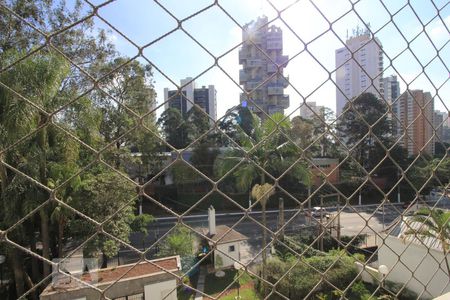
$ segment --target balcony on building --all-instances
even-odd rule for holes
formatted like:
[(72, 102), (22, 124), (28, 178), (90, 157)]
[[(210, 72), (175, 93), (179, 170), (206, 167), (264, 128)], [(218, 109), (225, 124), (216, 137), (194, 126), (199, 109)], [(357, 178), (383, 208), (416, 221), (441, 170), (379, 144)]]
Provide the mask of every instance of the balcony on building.
[(281, 50), (282, 48), (282, 41), (279, 39), (268, 39), (266, 45), (267, 50)]
[(239, 64), (243, 64), (248, 57), (248, 51), (244, 48), (243, 48), (239, 50), (238, 53), (239, 60)]
[(281, 87), (285, 88), (289, 86), (289, 76), (284, 76), (280, 78), (276, 82), (278, 86), (283, 86)]
[(275, 61), (277, 64), (283, 67), (286, 67), (288, 63), (289, 57), (286, 55), (280, 55), (282, 56), (278, 56)]
[(244, 89), (248, 92), (249, 92), (255, 89), (260, 83), (261, 82), (249, 81), (244, 84)]
[(278, 103), (283, 109), (287, 109), (289, 107), (290, 103), (289, 99), (289, 95), (284, 95), (280, 98), (279, 99)]
[(278, 69), (277, 65), (271, 62), (270, 61), (267, 65), (267, 73), (272, 74), (270, 73), (274, 73), (278, 71)]
[(241, 85), (248, 81), (249, 77), (248, 73), (247, 73), (243, 70), (239, 70), (239, 84), (241, 84)]
[(246, 66), (249, 67), (262, 67), (264, 63), (262, 59), (247, 59), (247, 61)]
[(284, 88), (280, 86), (269, 86), (267, 91), (268, 95), (283, 95), (284, 92)]

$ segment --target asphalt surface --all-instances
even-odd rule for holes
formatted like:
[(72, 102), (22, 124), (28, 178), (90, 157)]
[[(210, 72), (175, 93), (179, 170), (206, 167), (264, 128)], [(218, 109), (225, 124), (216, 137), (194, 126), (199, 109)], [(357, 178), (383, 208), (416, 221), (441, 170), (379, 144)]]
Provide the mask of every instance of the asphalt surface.
[[(372, 205), (340, 209), (340, 219), (341, 235), (353, 235), (364, 233), (369, 235), (383, 230), (398, 217), (400, 213), (404, 210), (401, 205), (395, 204), (396, 205), (389, 204), (383, 208)], [(263, 231), (262, 226), (258, 222), (262, 223), (260, 211), (252, 211), (247, 217), (243, 212), (225, 213), (216, 212), (216, 225), (226, 225), (230, 227), (235, 225), (234, 229), (248, 237), (248, 246), (251, 252), (260, 250)], [(157, 219), (148, 226), (148, 234), (145, 238), (141, 233), (131, 233), (130, 240), (131, 244), (136, 248), (141, 249), (149, 249), (147, 257), (152, 259), (157, 253), (158, 249), (156, 241), (161, 238), (177, 224), (177, 217), (162, 217)], [(309, 230), (314, 234), (318, 229), (318, 224), (321, 218), (311, 218), (295, 209), (286, 209), (285, 212), (285, 234), (295, 234)], [(183, 217), (181, 221), (201, 234), (201, 228), (208, 228), (208, 216), (206, 215), (191, 215)], [(267, 213), (267, 225), (270, 230), (276, 231), (278, 226), (279, 210), (269, 210)], [(139, 258), (131, 251), (126, 249), (122, 249), (119, 254), (121, 264), (133, 261)], [(326, 212), (333, 218), (337, 212), (337, 207), (326, 207)], [(111, 258), (112, 262), (116, 262), (118, 258)]]

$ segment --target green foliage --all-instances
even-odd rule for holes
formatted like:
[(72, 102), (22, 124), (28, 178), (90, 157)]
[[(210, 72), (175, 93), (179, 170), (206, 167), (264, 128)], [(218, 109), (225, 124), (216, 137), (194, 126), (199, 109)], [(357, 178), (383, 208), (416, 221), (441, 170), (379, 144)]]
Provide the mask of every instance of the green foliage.
[[(318, 272), (325, 272), (325, 279), (343, 291), (354, 279), (357, 275), (357, 270), (354, 264), (355, 259), (341, 252), (335, 252), (322, 256), (314, 256), (307, 258), (302, 258), (300, 262), (295, 265), (286, 277), (283, 278), (278, 286), (277, 290), (284, 295), (293, 299), (300, 299), (305, 297), (310, 291), (314, 289), (314, 294), (319, 295), (322, 293), (326, 294), (332, 292), (330, 286), (321, 281), (322, 275)], [(266, 278), (269, 282), (276, 283), (291, 267), (294, 262), (290, 260), (284, 261), (276, 257), (269, 259), (265, 268), (266, 274)]]
[(371, 298), (371, 293), (366, 287), (363, 282), (359, 281), (354, 283), (353, 284), (350, 290), (352, 299), (354, 299), (367, 300)]
[(160, 246), (160, 250), (158, 254), (161, 257), (176, 255), (185, 256), (194, 254), (195, 249), (194, 248), (195, 240), (197, 239), (193, 235), (189, 229), (181, 225), (177, 225), (175, 229), (161, 242)]
[[(172, 108), (167, 109), (163, 112), (157, 122), (157, 124), (161, 130), (166, 142), (176, 149), (181, 149), (185, 148), (209, 129), (209, 122), (210, 120), (206, 114), (199, 107), (193, 106), (184, 116), (178, 109)], [(171, 150), (169, 146), (167, 150)]]
[[(382, 144), (389, 148), (391, 141), (391, 124), (387, 117), (387, 113), (388, 109), (386, 105), (383, 101), (379, 101), (376, 96), (370, 93), (363, 93), (358, 97), (350, 101), (345, 105), (343, 114), (341, 116), (337, 128), (338, 135), (345, 141), (347, 147), (356, 149), (351, 154), (357, 162), (367, 170), (370, 171), (383, 160), (385, 153)], [(357, 174), (361, 171), (358, 166), (351, 166)]]
[[(288, 173), (288, 175), (306, 184), (310, 184), (311, 176), (309, 169), (304, 162), (296, 162), (295, 158), (298, 153), (296, 146), (287, 140), (282, 131), (288, 132), (292, 127), (291, 122), (283, 115), (278, 113), (271, 116), (271, 118), (264, 121), (261, 126), (255, 127), (250, 136), (238, 127), (237, 132), (238, 140), (244, 150), (249, 153), (250, 158), (256, 163), (274, 176), (280, 176), (287, 168), (292, 167)], [(238, 163), (244, 161), (233, 173), (236, 186), (239, 191), (247, 191), (255, 183), (265, 184), (266, 174), (243, 157), (240, 149), (231, 149), (224, 154), (217, 157), (215, 164), (215, 171), (217, 176), (221, 177), (229, 171)]]
[[(115, 172), (103, 170), (98, 170), (101, 172), (95, 174), (89, 173), (84, 176), (80, 189), (76, 193), (72, 205), (75, 209), (99, 222), (107, 221), (103, 227), (105, 231), (127, 243), (128, 237), (131, 231), (131, 225), (135, 217), (133, 213), (134, 205), (135, 201), (131, 201), (136, 193), (133, 185)], [(111, 239), (105, 235), (98, 235), (88, 242), (84, 250), (87, 257), (91, 256), (95, 257), (102, 253), (109, 257), (116, 255), (120, 245), (116, 240)], [(90, 222), (81, 218), (73, 218), (67, 227), (69, 231), (69, 236), (80, 239), (84, 239), (92, 234), (97, 229)]]
[(131, 224), (130, 225), (131, 230), (134, 232), (140, 232), (144, 234), (144, 236), (147, 236), (148, 232), (148, 225), (154, 221), (154, 217), (148, 214), (142, 214), (140, 215), (134, 216)]

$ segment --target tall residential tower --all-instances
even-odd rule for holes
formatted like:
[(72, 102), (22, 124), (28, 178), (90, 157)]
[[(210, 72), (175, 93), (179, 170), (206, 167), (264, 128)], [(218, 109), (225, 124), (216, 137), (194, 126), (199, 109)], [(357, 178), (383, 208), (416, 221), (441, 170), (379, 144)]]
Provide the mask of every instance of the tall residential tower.
[(217, 111), (216, 90), (214, 85), (208, 85), (208, 87), (202, 86), (201, 88), (197, 88), (195, 82), (189, 77), (180, 81), (180, 86), (182, 86), (181, 93), (180, 95), (177, 90), (170, 90), (167, 88), (164, 89), (164, 93), (165, 109), (172, 108), (178, 109), (182, 114), (186, 114), (193, 106), (194, 103), (201, 108), (209, 115), (212, 120), (217, 120)]
[[(264, 16), (245, 25), (242, 34), (243, 43), (239, 53), (239, 62), (243, 67), (239, 74), (239, 82), (249, 94), (241, 93), (240, 102), (247, 101), (249, 109), (250, 109), (264, 120), (265, 115), (262, 111), (270, 115), (277, 112), (283, 113), (285, 109), (289, 107), (289, 96), (284, 94), (284, 89), (288, 86), (288, 82), (283, 75), (283, 70), (288, 62), (288, 56), (283, 54), (283, 37), (281, 29), (273, 25), (268, 25), (268, 18)], [(260, 108), (258, 109), (255, 104)]]
[(344, 107), (348, 100), (358, 96), (362, 93), (369, 92), (379, 97), (383, 94), (383, 83), (382, 79), (383, 65), (383, 54), (381, 44), (378, 38), (374, 38), (368, 30), (364, 30), (357, 28), (353, 33), (355, 34), (346, 41), (346, 47), (335, 50), (336, 66), (336, 83), (338, 88), (336, 90), (336, 115), (339, 116), (342, 112)]
[(393, 112), (396, 117), (394, 120), (394, 133), (401, 138), (400, 144), (407, 149), (409, 156), (416, 156), (422, 151), (432, 155), (434, 154), (435, 147), (434, 143), (435, 139), (433, 126), (434, 122), (434, 100), (429, 92), (424, 92), (421, 90), (407, 90), (393, 103)]

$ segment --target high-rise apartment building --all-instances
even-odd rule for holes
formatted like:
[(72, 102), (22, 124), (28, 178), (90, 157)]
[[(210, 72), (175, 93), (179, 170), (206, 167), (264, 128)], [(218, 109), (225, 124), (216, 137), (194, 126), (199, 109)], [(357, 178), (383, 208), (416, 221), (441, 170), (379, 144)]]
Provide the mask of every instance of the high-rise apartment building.
[(313, 119), (318, 116), (322, 118), (324, 117), (323, 115), (325, 107), (323, 106), (318, 106), (315, 101), (310, 101), (305, 103), (307, 104), (300, 107), (300, 116), (305, 119)]
[(338, 88), (336, 90), (336, 115), (339, 116), (342, 112), (344, 107), (348, 100), (358, 96), (364, 92), (369, 92), (379, 97), (383, 94), (383, 82), (382, 78), (383, 66), (383, 55), (381, 43), (378, 38), (374, 38), (368, 30), (364, 31), (358, 28), (354, 31), (354, 35), (346, 41), (346, 47), (335, 50), (336, 68), (336, 83)]
[(396, 75), (392, 75), (387, 77), (383, 78), (383, 97), (387, 102), (387, 103), (391, 105), (400, 95), (400, 85)]
[(444, 127), (446, 127), (446, 125), (448, 117), (448, 113), (439, 111), (440, 110), (436, 110), (434, 113), (434, 123), (433, 121), (434, 128), (436, 131), (436, 141), (438, 142), (442, 142), (444, 133)]
[(189, 77), (180, 81), (180, 87), (182, 85), (181, 94), (176, 90), (170, 90), (167, 88), (164, 89), (164, 93), (165, 109), (172, 108), (178, 109), (182, 114), (186, 114), (193, 106), (194, 103), (201, 108), (209, 115), (212, 120), (217, 120), (217, 108), (216, 91), (214, 85), (204, 86), (197, 88), (195, 82)]
[(284, 94), (284, 89), (288, 86), (288, 82), (283, 75), (283, 70), (288, 62), (288, 56), (283, 54), (283, 39), (282, 30), (278, 27), (268, 25), (268, 18), (264, 16), (257, 19), (244, 26), (242, 34), (243, 43), (242, 47), (239, 51), (239, 62), (243, 67), (239, 74), (239, 81), (246, 92), (251, 93), (247, 96), (245, 93), (241, 93), (240, 102), (247, 101), (249, 109), (259, 116), (264, 119), (265, 115), (262, 111), (270, 115), (277, 112), (283, 113), (285, 109), (289, 107), (289, 96)]
[(433, 136), (434, 132), (433, 128), (434, 116), (434, 100), (429, 92), (424, 92), (421, 90), (407, 90), (393, 103), (393, 111), (396, 116), (394, 123), (394, 132), (398, 137), (402, 136), (400, 144), (407, 149), (409, 156), (418, 155), (421, 150), (431, 155), (434, 155), (434, 142), (435, 138)]

